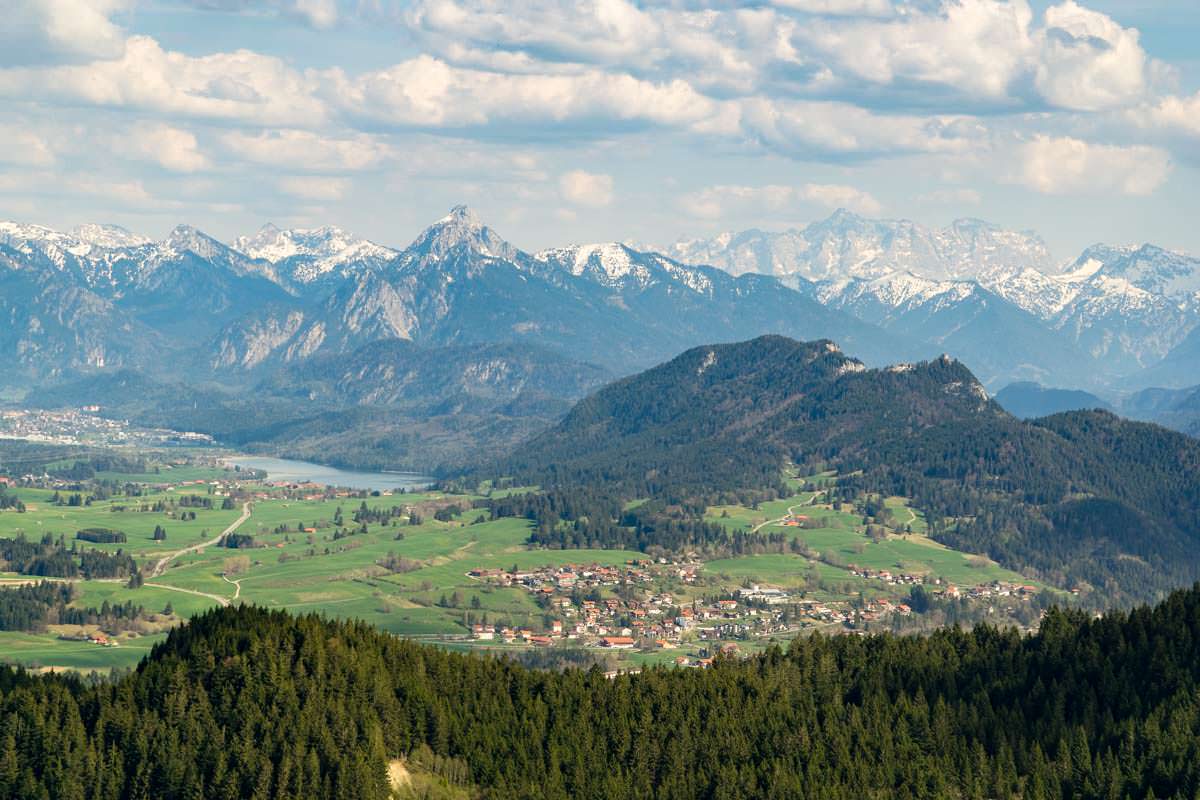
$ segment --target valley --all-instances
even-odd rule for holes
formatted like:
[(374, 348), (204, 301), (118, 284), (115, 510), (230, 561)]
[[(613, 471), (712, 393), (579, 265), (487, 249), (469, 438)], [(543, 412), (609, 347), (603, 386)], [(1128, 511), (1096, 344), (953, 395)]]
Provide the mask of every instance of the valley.
[[(152, 463), (154, 475), (102, 473), (99, 477), (133, 493), (71, 504), (72, 491), (89, 492), (89, 483), (62, 482), (60, 488), (10, 487), (25, 510), (0, 513), (0, 539), (57, 542), (131, 557), (142, 579), (59, 577), (43, 566), (0, 575), (3, 585), (13, 587), (40, 580), (69, 583), (74, 593), (69, 608), (92, 609), (129, 603), (144, 609), (132, 624), (47, 625), (45, 632), (0, 630), (1, 657), (37, 668), (107, 671), (131, 667), (173, 626), (207, 609), (238, 603), (366, 621), (382, 630), (446, 646), (552, 660), (585, 658), (625, 671), (651, 663), (702, 663), (722, 648), (749, 654), (809, 630), (838, 633), (924, 629), (951, 621), (985, 620), (1032, 626), (1043, 607), (1065, 596), (980, 558), (950, 550), (924, 537), (925, 521), (901, 498), (888, 498), (878, 520), (864, 525), (862, 511), (847, 504), (834, 511), (821, 487), (836, 485), (832, 473), (794, 481), (798, 493), (754, 507), (727, 505), (710, 507), (706, 516), (731, 530), (775, 535), (779, 541), (740, 552), (662, 556), (617, 549), (548, 550), (530, 545), (531, 521), (491, 515), (488, 500), (522, 490), (461, 494), (430, 491), (351, 490), (241, 475), (230, 470)], [(123, 542), (73, 542), (74, 531), (101, 528), (123, 533)], [(248, 538), (237, 548), (219, 546), (233, 534)], [(102, 634), (102, 643), (78, 640), (80, 635)], [(912, 611), (914, 591), (925, 607)]]
[(99, 417), (152, 429), (190, 431), (242, 450), (375, 470), (449, 471), (496, 458), (550, 426), (582, 398), (619, 376), (634, 374), (692, 346), (777, 333), (803, 339), (828, 338), (869, 366), (929, 359), (945, 352), (966, 364), (991, 394), (1019, 380), (1092, 392), (1123, 413), (1194, 433), (1197, 415), (1186, 409), (1141, 403), (1142, 391), (1182, 391), (1200, 374), (1191, 343), (1200, 329), (1200, 262), (1188, 255), (1151, 246), (1093, 246), (1071, 261), (1057, 265), (1038, 236), (968, 219), (936, 231), (907, 220), (869, 219), (842, 210), (804, 228), (774, 233), (752, 230), (667, 247), (603, 243), (524, 250), (506, 240), (465, 206), (457, 206), (402, 247), (382, 246), (338, 228), (265, 229), (226, 244), (185, 224), (160, 241), (101, 225), (63, 233), (35, 225), (0, 222), (0, 276), (10, 284), (0, 302), (13, 304), (7, 345), (19, 360), (0, 380), (16, 411), (69, 414), (88, 406)]

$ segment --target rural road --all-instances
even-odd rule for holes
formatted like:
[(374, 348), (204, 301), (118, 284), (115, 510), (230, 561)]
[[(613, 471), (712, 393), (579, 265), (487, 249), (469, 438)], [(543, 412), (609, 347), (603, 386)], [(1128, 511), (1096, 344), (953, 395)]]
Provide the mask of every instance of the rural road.
[(241, 579), (231, 580), (223, 572), (222, 576), (223, 580), (235, 586), (235, 593), (232, 599), (235, 602), (240, 596), (240, 588)]
[(781, 523), (790, 517), (795, 514), (795, 509), (812, 505), (820, 493), (814, 493), (808, 501), (788, 507), (786, 515), (779, 518), (765, 521), (754, 527), (750, 532), (755, 534), (762, 528), (768, 525)]
[(154, 578), (161, 575), (171, 561), (190, 552), (194, 552), (218, 544), (227, 536), (232, 533), (251, 516), (250, 503), (246, 501), (243, 505), (242, 515), (217, 536), (212, 539), (165, 555), (157, 562), (147, 577)]
[(231, 602), (228, 598), (219, 595), (163, 584), (146, 582), (145, 586), (174, 591), (185, 593), (196, 596), (204, 597), (215, 601), (222, 606), (229, 606)]

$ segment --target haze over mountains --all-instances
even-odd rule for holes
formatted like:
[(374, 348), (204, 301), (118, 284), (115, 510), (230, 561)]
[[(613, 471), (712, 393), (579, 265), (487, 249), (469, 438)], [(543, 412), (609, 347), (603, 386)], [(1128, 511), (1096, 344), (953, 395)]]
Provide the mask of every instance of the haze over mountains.
[[(802, 339), (829, 338), (870, 365), (919, 360), (945, 352), (965, 362), (992, 393), (1014, 380), (1090, 390), (1107, 399), (1146, 387), (1192, 387), (1200, 373), (1200, 259), (1154, 247), (1095, 246), (1058, 266), (1037, 234), (1004, 230), (978, 220), (960, 220), (939, 231), (905, 220), (871, 220), (843, 211), (803, 228), (774, 233), (753, 230), (651, 250), (615, 242), (523, 251), (460, 205), (401, 250), (372, 242), (335, 227), (285, 231), (269, 225), (228, 245), (184, 224), (158, 242), (115, 226), (87, 225), (65, 233), (34, 225), (0, 222), (0, 312), (8, 322), (0, 340), (15, 359), (1, 380), (10, 386), (58, 386), (52, 396), (81, 402), (112, 370), (130, 370), (158, 385), (204, 386), (215, 391), (255, 388), (286, 403), (302, 398), (327, 404), (325, 410), (375, 406), (453, 409), (458, 397), (485, 414), (499, 408), (548, 420), (605, 380), (651, 366), (697, 344), (778, 333)], [(458, 365), (471, 354), (477, 394), (429, 373), (438, 348), (456, 348), (448, 360)], [(543, 368), (558, 379), (526, 385)], [(1173, 423), (1186, 430), (1191, 418), (1174, 414)], [(374, 347), (384, 341), (409, 342), (411, 347)], [(414, 387), (444, 386), (442, 395)], [(121, 385), (143, 386), (127, 374)]]
[(1200, 323), (1200, 259), (1151, 245), (1129, 246), (1095, 245), (1067, 264), (1055, 264), (1044, 243), (1035, 233), (1007, 231), (979, 220), (961, 219), (938, 231), (907, 220), (871, 220), (840, 210), (824, 221), (778, 233), (751, 230), (703, 240), (681, 241), (662, 250), (681, 260), (716, 264), (736, 274), (751, 272), (772, 274), (829, 307), (849, 311), (862, 320), (936, 344), (969, 362), (990, 387), (1021, 379), (1096, 389), (1138, 388), (1153, 384), (1182, 386), (1196, 383), (1198, 347), (1192, 334)]

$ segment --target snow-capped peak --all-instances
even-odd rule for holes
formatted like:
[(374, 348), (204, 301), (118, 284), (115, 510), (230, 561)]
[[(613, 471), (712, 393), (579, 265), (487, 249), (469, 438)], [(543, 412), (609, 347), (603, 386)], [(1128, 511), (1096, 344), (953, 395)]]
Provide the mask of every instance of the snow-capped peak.
[(439, 258), (456, 248), (463, 247), (483, 256), (512, 260), (518, 256), (519, 251), (487, 227), (466, 205), (457, 205), (448, 214), (423, 231), (408, 248), (423, 261), (430, 258)]
[(134, 233), (121, 226), (110, 224), (87, 223), (76, 227), (70, 232), (74, 237), (85, 244), (104, 249), (115, 249), (139, 247), (152, 243), (149, 238)]
[(554, 261), (564, 266), (574, 275), (582, 275), (591, 268), (609, 279), (618, 280), (627, 276), (636, 269), (628, 247), (619, 243), (592, 243), (549, 249), (534, 254), (535, 259), (542, 262)]
[(274, 263), (296, 257), (305, 257), (327, 261), (324, 271), (352, 260), (370, 258), (385, 260), (394, 256), (396, 251), (369, 241), (335, 226), (326, 226), (310, 229), (281, 229), (269, 223), (252, 236), (237, 237), (232, 246), (247, 255)]

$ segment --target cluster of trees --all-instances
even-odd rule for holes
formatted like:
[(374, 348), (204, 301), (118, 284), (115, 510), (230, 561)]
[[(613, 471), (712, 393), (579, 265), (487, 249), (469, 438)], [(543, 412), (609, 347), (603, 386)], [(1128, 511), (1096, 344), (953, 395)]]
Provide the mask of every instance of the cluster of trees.
[(14, 538), (0, 538), (0, 568), (26, 575), (68, 578), (127, 578), (137, 572), (136, 561), (120, 549), (112, 554), (100, 550), (79, 548), (73, 541), (69, 546), (61, 536), (56, 541), (51, 534), (46, 534), (37, 542), (30, 541), (21, 533)]
[(17, 495), (10, 493), (5, 485), (0, 485), (0, 511), (7, 510), (13, 510), (20, 513), (24, 513), (26, 509), (24, 504)]
[(253, 548), (258, 546), (252, 534), (234, 533), (227, 534), (222, 541), (222, 545), (227, 548), (236, 549), (244, 549)]
[(99, 625), (109, 631), (120, 629), (144, 615), (144, 608), (131, 602), (111, 604), (106, 599), (100, 607), (75, 608), (70, 606), (77, 596), (71, 583), (42, 581), (38, 583), (0, 589), (0, 630), (10, 631), (41, 632), (50, 624)]
[(75, 538), (79, 540), (94, 543), (125, 543), (127, 540), (127, 535), (122, 531), (97, 527), (82, 529), (76, 532)]
[(454, 653), (396, 639), (362, 624), (241, 607), (213, 610), (172, 633), (136, 671), (113, 684), (87, 686), (75, 679), (0, 669), (0, 796), (31, 798), (388, 798), (387, 761), (406, 754), (463, 766), (454, 779), (471, 782), (488, 798), (663, 798), (1029, 798), (1193, 798), (1200, 789), (1200, 585), (1151, 607), (1097, 618), (1052, 609), (1034, 637), (987, 627), (943, 630), (927, 637), (810, 637), (747, 660), (720, 660), (709, 670), (652, 669), (610, 680), (599, 670), (534, 671), (504, 660)]
[(388, 507), (377, 506), (369, 507), (364, 499), (355, 511), (352, 518), (356, 524), (368, 524), (385, 525), (394, 524), (393, 521), (401, 519), (408, 522), (409, 512), (404, 507), (395, 505)]

